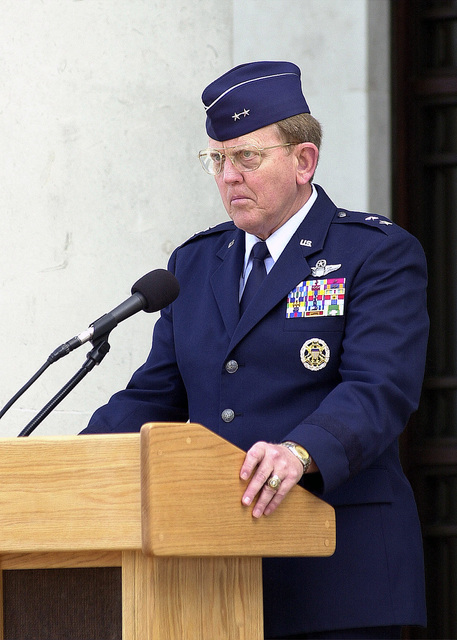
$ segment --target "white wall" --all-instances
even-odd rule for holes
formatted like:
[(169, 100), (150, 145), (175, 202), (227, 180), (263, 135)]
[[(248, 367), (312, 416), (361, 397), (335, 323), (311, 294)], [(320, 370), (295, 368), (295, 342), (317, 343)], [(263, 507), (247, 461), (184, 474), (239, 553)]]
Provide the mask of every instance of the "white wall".
[(390, 214), (389, 78), (388, 72), (389, 58), (389, 0), (234, 0), (234, 64), (256, 59), (292, 60), (301, 68), (303, 90), (313, 115), (321, 122), (324, 132), (320, 163), (316, 173), (316, 182), (322, 185), (339, 206), (361, 210), (368, 210), (373, 207), (385, 215)]
[[(1, 334), (0, 407), (6, 402), (45, 361), (50, 352), (128, 296), (133, 281), (151, 269), (165, 267), (172, 248), (193, 233), (226, 218), (214, 185), (200, 168), (195, 154), (205, 145), (204, 114), (200, 99), (203, 87), (234, 64), (260, 58), (282, 58), (296, 61), (302, 68), (304, 89), (314, 114), (323, 124), (325, 137), (317, 180), (341, 206), (368, 208), (373, 184), (388, 185), (387, 141), (383, 138), (383, 154), (373, 153), (373, 136), (369, 135), (370, 92), (369, 19), (373, 12), (384, 14), (387, 0), (225, 0), (98, 0), (3, 0), (0, 27), (0, 205), (2, 249), (0, 256), (0, 326)], [(84, 427), (93, 410), (125, 383), (147, 355), (155, 315), (138, 314), (111, 333), (111, 353), (39, 427), (34, 434), (76, 433)], [(0, 436), (15, 436), (81, 366), (90, 345), (85, 345), (51, 367), (2, 419)], [(375, 89), (383, 100), (388, 100), (381, 68)], [(387, 55), (384, 35), (378, 44), (382, 55)], [(369, 167), (378, 164), (375, 180)], [(381, 186), (377, 200), (385, 200)], [(382, 21), (371, 21), (375, 30)]]

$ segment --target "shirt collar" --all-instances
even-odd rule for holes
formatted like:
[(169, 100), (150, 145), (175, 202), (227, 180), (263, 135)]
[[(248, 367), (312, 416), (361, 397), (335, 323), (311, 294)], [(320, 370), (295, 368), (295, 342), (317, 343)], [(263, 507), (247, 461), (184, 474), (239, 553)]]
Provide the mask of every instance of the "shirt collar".
[[(292, 237), (307, 215), (317, 198), (317, 191), (311, 183), (312, 192), (311, 195), (302, 208), (297, 211), (291, 218), (274, 232), (271, 236), (267, 238), (266, 242), (272, 259), (270, 265), (268, 265), (269, 257), (265, 262), (268, 271), (277, 260)], [(254, 244), (259, 241), (258, 237), (252, 234), (245, 232), (245, 255), (243, 273), (244, 274), (249, 261), (251, 250)]]

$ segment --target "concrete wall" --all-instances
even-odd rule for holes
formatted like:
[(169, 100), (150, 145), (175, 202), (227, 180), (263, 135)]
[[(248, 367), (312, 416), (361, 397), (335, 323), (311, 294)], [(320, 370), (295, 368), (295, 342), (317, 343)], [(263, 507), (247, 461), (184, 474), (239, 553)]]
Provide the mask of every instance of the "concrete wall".
[(322, 123), (324, 134), (321, 158), (316, 175), (316, 180), (340, 206), (363, 210), (373, 209), (386, 215), (390, 213), (390, 177), (389, 173), (390, 151), (389, 129), (390, 125), (389, 62), (389, 0), (286, 0), (234, 0), (234, 64), (256, 59), (292, 59), (301, 68), (303, 89), (312, 113)]
[[(388, 53), (387, 0), (225, 0), (78, 0), (3, 0), (0, 27), (0, 205), (2, 249), (0, 253), (1, 407), (31, 377), (56, 347), (87, 327), (91, 322), (129, 296), (131, 284), (150, 269), (165, 267), (172, 248), (196, 231), (226, 219), (213, 181), (200, 169), (196, 155), (206, 142), (200, 94), (209, 82), (235, 64), (261, 58), (294, 60), (302, 68), (304, 90), (314, 114), (325, 126), (322, 158), (316, 179), (341, 206), (368, 209), (374, 201), (379, 211), (388, 212), (389, 174), (387, 57)], [(34, 434), (76, 433), (84, 427), (93, 410), (127, 382), (134, 369), (142, 363), (149, 350), (152, 326), (157, 316), (142, 313), (123, 323), (110, 335), (111, 353), (39, 427)], [(15, 436), (82, 365), (91, 345), (85, 345), (51, 367), (2, 419), (0, 436)], [(376, 113), (376, 128), (369, 116)]]

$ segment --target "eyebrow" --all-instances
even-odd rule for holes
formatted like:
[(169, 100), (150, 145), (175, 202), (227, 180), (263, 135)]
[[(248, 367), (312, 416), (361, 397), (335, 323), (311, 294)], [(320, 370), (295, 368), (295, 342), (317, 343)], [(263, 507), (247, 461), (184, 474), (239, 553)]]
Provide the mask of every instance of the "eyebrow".
[(258, 143), (250, 141), (246, 141), (246, 142), (226, 147), (216, 147), (210, 146), (207, 148), (212, 149), (218, 151), (222, 153), (226, 150), (234, 149), (239, 147), (250, 146), (254, 146), (257, 148), (262, 148)]

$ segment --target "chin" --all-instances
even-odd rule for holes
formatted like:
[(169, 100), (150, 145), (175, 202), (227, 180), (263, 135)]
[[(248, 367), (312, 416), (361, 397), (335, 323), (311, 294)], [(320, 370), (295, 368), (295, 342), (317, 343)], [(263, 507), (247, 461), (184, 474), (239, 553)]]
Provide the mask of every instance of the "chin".
[(246, 232), (254, 235), (258, 235), (261, 231), (256, 221), (251, 218), (248, 214), (244, 215), (238, 212), (229, 216), (238, 228)]

